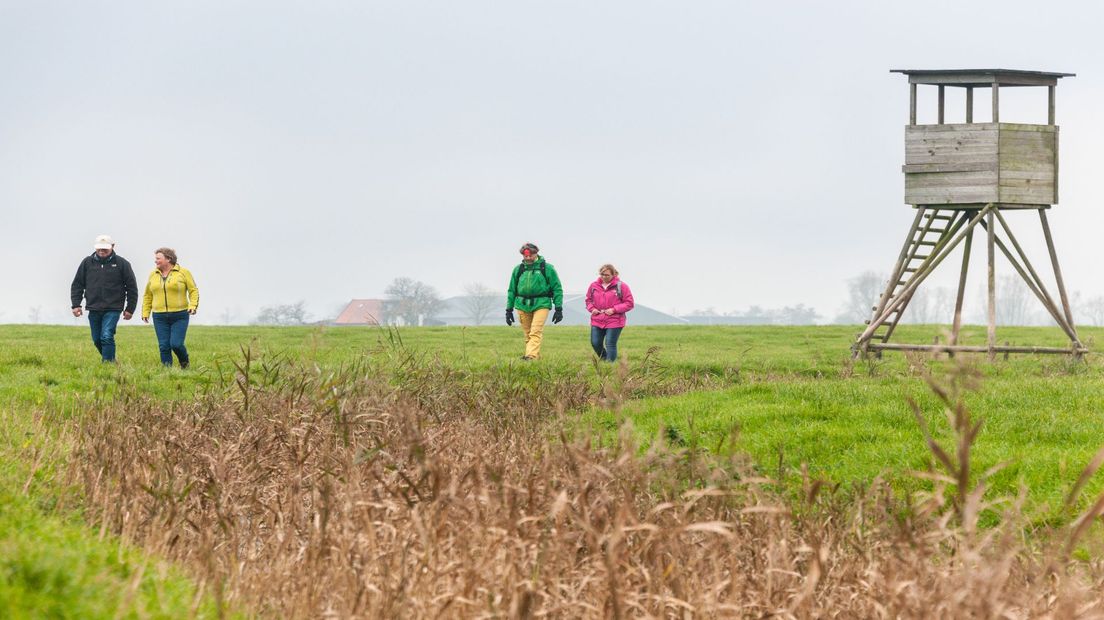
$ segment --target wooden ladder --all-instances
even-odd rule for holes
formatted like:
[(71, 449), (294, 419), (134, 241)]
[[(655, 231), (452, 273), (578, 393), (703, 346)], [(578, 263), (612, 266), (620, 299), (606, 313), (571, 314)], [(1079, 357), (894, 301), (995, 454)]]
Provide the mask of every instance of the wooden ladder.
[[(964, 222), (961, 218), (956, 219), (954, 209), (921, 208), (907, 239), (900, 258), (885, 291), (880, 297), (878, 305), (873, 307), (873, 317), (865, 323), (869, 324), (877, 318), (886, 307), (893, 305), (905, 292), (915, 275), (950, 239), (958, 230)], [(898, 324), (916, 289), (914, 288), (890, 316), (870, 337), (871, 341), (887, 342)]]

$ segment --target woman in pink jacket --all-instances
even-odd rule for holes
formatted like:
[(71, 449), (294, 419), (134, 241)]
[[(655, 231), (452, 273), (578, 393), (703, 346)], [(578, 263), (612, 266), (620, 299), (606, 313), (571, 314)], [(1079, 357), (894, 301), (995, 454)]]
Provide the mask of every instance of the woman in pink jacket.
[(591, 315), (591, 345), (600, 359), (611, 362), (617, 359), (617, 342), (626, 322), (626, 313), (634, 308), (633, 296), (628, 286), (618, 279), (619, 273), (613, 265), (605, 264), (599, 268), (599, 278), (589, 286), (586, 295), (586, 307)]

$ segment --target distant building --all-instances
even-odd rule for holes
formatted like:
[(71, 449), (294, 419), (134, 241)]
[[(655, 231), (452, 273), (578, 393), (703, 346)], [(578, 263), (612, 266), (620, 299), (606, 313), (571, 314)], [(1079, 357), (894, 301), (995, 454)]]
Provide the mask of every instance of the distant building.
[(374, 326), (384, 324), (385, 320), (383, 314), (383, 300), (375, 299), (352, 299), (332, 323), (336, 325), (367, 325)]

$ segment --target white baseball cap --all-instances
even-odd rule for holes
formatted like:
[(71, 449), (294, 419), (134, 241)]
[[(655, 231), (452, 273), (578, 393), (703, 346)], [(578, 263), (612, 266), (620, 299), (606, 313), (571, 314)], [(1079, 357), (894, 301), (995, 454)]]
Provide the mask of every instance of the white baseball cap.
[(94, 245), (94, 249), (112, 249), (115, 244), (115, 242), (110, 235), (100, 235), (95, 238)]

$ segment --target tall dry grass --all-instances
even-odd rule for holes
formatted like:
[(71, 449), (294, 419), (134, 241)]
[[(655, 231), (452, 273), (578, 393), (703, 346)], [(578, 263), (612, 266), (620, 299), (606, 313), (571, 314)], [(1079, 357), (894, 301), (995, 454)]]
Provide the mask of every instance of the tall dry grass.
[[(642, 451), (626, 426), (617, 445), (603, 447), (559, 432), (562, 413), (591, 397), (617, 398), (609, 389), (598, 395), (570, 378), (533, 392), (506, 377), (474, 379), (411, 357), (390, 374), (370, 365), (353, 365), (328, 373), (284, 363), (253, 360), (247, 353), (218, 391), (190, 403), (171, 405), (134, 397), (108, 404), (79, 421), (71, 477), (83, 490), (90, 520), (190, 568), (219, 603), (270, 617), (614, 617), (1069, 618), (1102, 616), (1100, 564), (1073, 562), (1069, 554), (1104, 506), (1099, 502), (1069, 528), (1046, 537), (1025, 536), (1016, 501), (995, 505), (985, 493), (985, 475), (969, 472), (969, 451), (978, 429), (960, 400), (967, 372), (933, 383), (955, 431), (956, 444), (947, 448), (928, 436), (936, 464), (932, 492), (907, 506), (877, 480), (859, 499), (841, 502), (816, 481), (807, 481), (803, 503), (787, 504), (771, 491), (773, 483), (736, 458), (724, 461), (657, 443)], [(1004, 513), (997, 527), (977, 528), (979, 515), (996, 509)]]

